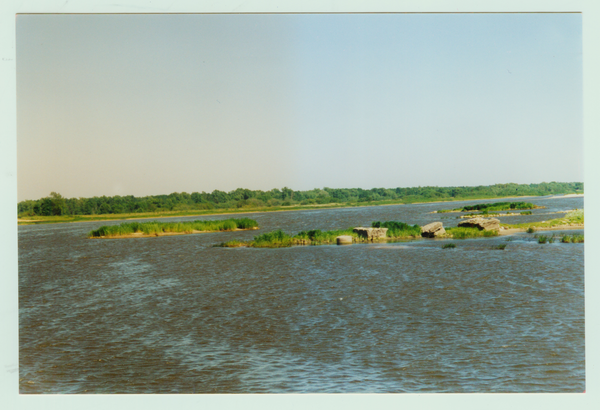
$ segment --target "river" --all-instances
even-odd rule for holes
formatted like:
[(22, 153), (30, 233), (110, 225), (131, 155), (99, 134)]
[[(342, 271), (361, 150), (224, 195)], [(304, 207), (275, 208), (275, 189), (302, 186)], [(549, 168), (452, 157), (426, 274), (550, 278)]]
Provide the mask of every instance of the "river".
[[(423, 240), (342, 246), (302, 246), (278, 249), (216, 248), (211, 245), (232, 239), (247, 240), (260, 233), (280, 228), (292, 235), (303, 229), (339, 229), (390, 220), (422, 225), (436, 220), (453, 227), (460, 221), (454, 214), (431, 214), (435, 210), (495, 200), (244, 214), (258, 221), (262, 230), (132, 239), (87, 240), (86, 233), (112, 221), (19, 226), (19, 368), (21, 393), (296, 393), (577, 392), (585, 391), (584, 286), (584, 244), (538, 243), (532, 234), (464, 240)], [(583, 198), (520, 198), (547, 208), (533, 210), (533, 215), (499, 218), (507, 223), (548, 220), (562, 215), (548, 213), (583, 207)], [(221, 216), (166, 218), (162, 220), (225, 219)], [(442, 243), (456, 243), (456, 249), (442, 249)], [(498, 244), (507, 244), (505, 251), (496, 249)]]

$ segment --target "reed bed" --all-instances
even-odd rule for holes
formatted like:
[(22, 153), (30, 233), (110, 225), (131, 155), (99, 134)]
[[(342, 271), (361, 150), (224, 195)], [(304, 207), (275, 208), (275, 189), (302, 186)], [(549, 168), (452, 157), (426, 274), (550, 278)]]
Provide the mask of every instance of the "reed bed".
[(466, 239), (484, 237), (493, 237), (498, 236), (498, 231), (494, 230), (487, 231), (485, 230), (480, 230), (475, 227), (451, 227), (446, 229), (447, 235), (455, 239)]
[(542, 235), (536, 237), (539, 244), (552, 243), (554, 242), (554, 236), (550, 236)]
[(549, 236), (541, 235), (536, 237), (539, 244), (552, 243), (558, 240), (562, 243), (584, 243), (584, 235), (580, 235), (574, 234), (576, 235), (563, 235), (560, 237), (556, 237), (555, 235)]
[(584, 243), (584, 235), (564, 235), (563, 237), (562, 235), (561, 242), (564, 243)]
[(415, 237), (421, 237), (421, 227), (418, 225), (409, 225), (405, 223), (396, 221), (391, 221), (381, 222), (377, 221), (372, 223), (372, 227), (377, 228), (388, 228), (387, 237), (393, 239), (399, 239)]
[[(215, 245), (218, 247), (236, 247), (243, 246), (261, 248), (273, 248), (288, 247), (296, 245), (321, 245), (336, 244), (336, 238), (339, 236), (351, 236), (354, 242), (367, 242), (367, 240), (359, 236), (351, 227), (347, 229), (339, 230), (322, 231), (317, 229), (302, 231), (293, 236), (286, 233), (281, 230), (265, 233), (256, 237), (250, 241), (233, 241), (225, 242)], [(421, 228), (417, 225), (411, 226), (402, 222), (395, 221), (379, 222), (372, 222), (372, 227), (384, 227), (388, 228), (387, 235), (387, 239), (403, 239), (421, 237)]]
[(348, 236), (352, 236), (354, 241), (360, 241), (359, 235), (353, 232), (353, 228), (349, 228), (344, 230), (336, 230), (324, 231), (318, 230), (302, 231), (293, 237), (294, 244), (300, 244), (298, 245), (307, 244), (336, 244), (336, 238), (343, 235)]
[(144, 222), (132, 222), (109, 226), (103, 226), (88, 233), (88, 237), (92, 238), (105, 237), (118, 237), (131, 235), (140, 233), (144, 235), (156, 235), (174, 233), (191, 233), (197, 231), (205, 232), (228, 231), (232, 231), (238, 229), (254, 229), (258, 228), (258, 223), (248, 218), (236, 219), (232, 219), (205, 221), (200, 220), (181, 222), (160, 222), (156, 221)]
[(254, 247), (262, 248), (267, 247), (290, 247), (292, 244), (292, 237), (279, 229), (279, 230), (263, 234), (255, 237), (253, 241), (251, 241), (249, 246)]

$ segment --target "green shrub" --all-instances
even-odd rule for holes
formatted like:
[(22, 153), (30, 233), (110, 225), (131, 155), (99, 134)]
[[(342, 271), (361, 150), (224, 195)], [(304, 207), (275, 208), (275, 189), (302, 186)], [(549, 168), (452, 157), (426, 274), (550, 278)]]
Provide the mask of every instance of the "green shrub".
[(453, 243), (448, 243), (450, 244), (446, 244), (442, 246), (442, 249), (451, 249), (456, 248), (456, 245)]

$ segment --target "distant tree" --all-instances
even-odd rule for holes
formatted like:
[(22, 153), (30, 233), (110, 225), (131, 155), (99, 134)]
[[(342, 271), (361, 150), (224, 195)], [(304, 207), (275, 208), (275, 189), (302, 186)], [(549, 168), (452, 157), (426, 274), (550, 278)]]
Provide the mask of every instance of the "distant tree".
[(65, 199), (59, 194), (55, 192), (51, 192), (49, 197), (43, 198), (40, 205), (40, 210), (42, 215), (51, 216), (57, 215), (61, 215), (66, 212)]

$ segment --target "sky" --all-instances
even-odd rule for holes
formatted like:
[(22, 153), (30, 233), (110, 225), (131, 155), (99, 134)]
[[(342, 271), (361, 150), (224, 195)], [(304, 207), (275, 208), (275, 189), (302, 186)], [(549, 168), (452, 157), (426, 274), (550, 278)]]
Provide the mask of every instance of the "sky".
[(284, 14), (62, 15), (17, 15), (16, 24), (17, 116), (17, 174), (18, 200), (39, 199), (55, 191), (66, 197), (129, 195), (139, 196), (242, 188), (268, 190), (286, 186), (293, 189), (492, 185), (496, 183), (583, 182), (582, 19), (579, 13), (529, 14)]

